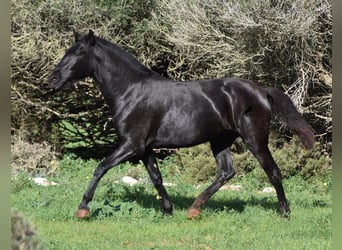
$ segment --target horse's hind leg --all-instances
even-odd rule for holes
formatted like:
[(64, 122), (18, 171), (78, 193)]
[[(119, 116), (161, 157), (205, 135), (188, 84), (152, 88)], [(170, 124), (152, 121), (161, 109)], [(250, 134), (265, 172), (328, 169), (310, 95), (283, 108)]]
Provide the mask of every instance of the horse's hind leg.
[(269, 150), (268, 145), (268, 131), (270, 119), (270, 115), (269, 111), (265, 110), (259, 110), (259, 112), (253, 111), (253, 108), (249, 112), (245, 112), (240, 121), (239, 133), (247, 147), (257, 159), (266, 173), (271, 183), (274, 187), (276, 191), (280, 207), (280, 211), (282, 215), (287, 216), (289, 215), (290, 211), (286, 198), (284, 190), (282, 183), (282, 179), (280, 170), (274, 160)]
[(282, 215), (286, 217), (289, 215), (290, 211), (282, 183), (282, 179), (280, 170), (276, 163), (275, 162), (271, 154), (267, 145), (263, 145), (263, 146), (255, 148), (250, 148), (250, 151), (253, 153), (260, 163), (262, 167), (266, 173), (270, 181), (274, 187), (276, 191), (280, 207), (280, 211)]
[(199, 195), (191, 206), (187, 214), (187, 218), (194, 218), (200, 214), (200, 206), (206, 203), (208, 199), (224, 185), (227, 181), (233, 177), (235, 173), (234, 169), (231, 155), (230, 150), (230, 143), (225, 142), (211, 141), (211, 147), (216, 160), (217, 166), (217, 175), (215, 181), (206, 189)]
[(268, 145), (268, 133), (263, 129), (257, 129), (257, 126), (254, 131), (248, 134), (248, 137), (246, 134), (242, 136), (247, 147), (257, 159), (266, 173), (271, 183), (274, 187), (276, 191), (280, 207), (280, 211), (283, 216), (287, 217), (290, 213), (290, 209), (288, 205), (284, 190), (282, 183), (281, 171), (275, 162), (269, 150)]
[(172, 205), (168, 196), (167, 192), (164, 187), (162, 178), (161, 174), (157, 165), (157, 162), (154, 155), (152, 150), (147, 150), (144, 156), (143, 157), (143, 161), (146, 168), (154, 185), (157, 190), (159, 195), (162, 197), (162, 201), (163, 213), (165, 215), (171, 215), (172, 213)]

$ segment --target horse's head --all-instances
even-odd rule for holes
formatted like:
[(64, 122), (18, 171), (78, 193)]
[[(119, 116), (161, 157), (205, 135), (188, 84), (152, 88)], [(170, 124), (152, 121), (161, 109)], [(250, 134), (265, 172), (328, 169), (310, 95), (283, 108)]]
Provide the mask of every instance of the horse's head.
[(64, 87), (69, 87), (76, 81), (86, 77), (91, 76), (94, 69), (94, 65), (93, 46), (95, 45), (96, 41), (93, 31), (89, 30), (89, 33), (86, 35), (81, 35), (74, 31), (75, 43), (67, 50), (65, 54), (61, 60), (57, 65), (49, 77), (48, 82), (51, 87), (58, 89)]

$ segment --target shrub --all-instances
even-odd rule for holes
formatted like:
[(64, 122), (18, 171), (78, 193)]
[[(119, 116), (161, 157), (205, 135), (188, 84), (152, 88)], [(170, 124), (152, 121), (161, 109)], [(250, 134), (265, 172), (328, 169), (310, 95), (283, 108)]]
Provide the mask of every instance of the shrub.
[(34, 250), (43, 249), (42, 244), (37, 235), (36, 229), (27, 219), (26, 220), (22, 214), (14, 209), (11, 209), (11, 235), (12, 233), (11, 240), (11, 246), (13, 250)]
[[(281, 171), (283, 178), (289, 178), (293, 176), (299, 176), (304, 179), (310, 179), (319, 176), (329, 176), (332, 172), (332, 163), (331, 159), (327, 153), (322, 153), (318, 141), (312, 150), (305, 150), (298, 138), (294, 138), (288, 142), (278, 143), (281, 139), (272, 137), (269, 147), (274, 159)], [(209, 144), (203, 144), (195, 147), (179, 149), (175, 154), (166, 159), (167, 163), (162, 165), (164, 167), (175, 169), (182, 173), (182, 179), (189, 183), (194, 183), (203, 182), (214, 179), (216, 175), (216, 164), (210, 148)], [(264, 181), (268, 182), (267, 176), (256, 158), (249, 152), (239, 138), (232, 146), (232, 151), (233, 165), (236, 172), (235, 178), (239, 178), (247, 174), (251, 174), (259, 181)]]
[[(85, 28), (89, 22), (93, 28), (110, 19), (107, 12), (102, 8), (95, 8), (92, 1), (86, 1), (82, 3), (59, 1), (27, 1), (13, 0), (12, 5), (12, 45), (13, 50), (12, 57), (12, 111), (11, 120), (13, 133), (18, 133), (19, 130), (26, 130), (31, 132), (24, 139), (37, 142), (44, 141), (51, 141), (65, 145), (79, 141), (81, 137), (85, 142), (101, 140), (101, 133), (107, 135), (109, 130), (105, 129), (109, 120), (108, 108), (104, 103), (103, 98), (97, 98), (98, 92), (89, 81), (82, 82), (76, 92), (68, 93), (60, 92), (52, 93), (45, 83), (51, 69), (63, 55), (66, 48), (70, 45), (72, 37), (71, 27), (80, 28)], [(93, 124), (92, 129), (89, 128), (89, 124)], [(94, 15), (93, 11), (99, 14)], [(75, 129), (70, 131), (70, 127)], [(87, 141), (86, 137), (91, 138)]]
[(30, 143), (24, 140), (19, 136), (13, 136), (11, 144), (11, 162), (12, 174), (16, 175), (23, 172), (27, 173), (43, 175), (50, 175), (54, 173), (58, 165), (58, 154), (54, 151), (52, 146), (45, 142), (43, 143)]
[(177, 151), (177, 159), (179, 159), (177, 163), (180, 165), (184, 173), (183, 177), (187, 182), (192, 183), (204, 182), (209, 180), (213, 180), (216, 175), (216, 163), (210, 148), (209, 144), (203, 144), (190, 148), (182, 148)]
[(276, 86), (284, 88), (294, 101), (299, 110), (305, 113), (315, 127), (318, 132), (324, 134), (326, 139), (331, 136), (331, 120), (332, 77), (331, 64), (332, 52), (331, 48), (332, 34), (331, 0), (283, 1), (255, 0), (246, 2), (241, 0), (227, 1), (210, 1), (196, 0), (192, 1), (172, 0), (160, 0), (154, 15), (153, 28), (163, 35), (160, 45), (155, 49), (160, 55), (167, 54), (170, 59), (166, 74), (172, 78), (184, 80), (231, 76), (246, 78), (260, 83), (264, 86)]
[(12, 194), (17, 193), (25, 189), (26, 188), (32, 188), (34, 184), (33, 183), (32, 179), (26, 174), (28, 173), (21, 172), (23, 173), (19, 173), (11, 177), (11, 192)]
[[(332, 172), (332, 165), (331, 158), (325, 153), (321, 152), (319, 143), (317, 142), (312, 150), (305, 150), (297, 138), (293, 138), (290, 142), (286, 142), (281, 145), (275, 145), (274, 140), (269, 144), (270, 150), (274, 159), (281, 171), (283, 178), (288, 178), (297, 175), (305, 179), (318, 176), (326, 176)], [(252, 155), (249, 151), (245, 151), (242, 153), (234, 154), (233, 158), (235, 167), (239, 176), (240, 175), (253, 172), (257, 179), (268, 180), (266, 175), (259, 163)]]

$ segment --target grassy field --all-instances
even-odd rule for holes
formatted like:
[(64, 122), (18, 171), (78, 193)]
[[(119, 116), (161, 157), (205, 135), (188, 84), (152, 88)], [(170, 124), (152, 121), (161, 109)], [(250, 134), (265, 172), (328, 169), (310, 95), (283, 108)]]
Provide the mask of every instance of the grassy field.
[[(179, 175), (174, 176), (167, 173), (167, 169), (162, 167), (165, 182), (171, 182), (176, 185), (167, 188), (174, 205), (174, 216), (162, 217), (160, 210), (160, 206), (157, 194), (141, 166), (131, 167), (127, 164), (112, 170), (102, 179), (94, 197), (94, 201), (90, 203), (91, 215), (88, 220), (80, 220), (74, 217), (79, 202), (97, 163), (93, 160), (86, 161), (66, 157), (61, 163), (55, 175), (51, 180), (56, 182), (60, 185), (44, 187), (35, 185), (26, 175), (20, 175), (12, 179), (12, 206), (21, 211), (38, 229), (38, 233), (46, 249), (102, 249), (246, 249), (331, 249), (332, 186), (329, 178), (306, 181), (299, 178), (283, 180), (292, 211), (290, 220), (281, 218), (277, 212), (278, 204), (274, 193), (260, 193), (264, 187), (271, 186), (267, 182), (263, 183), (254, 178), (252, 174), (240, 179), (234, 179), (229, 183), (243, 186), (241, 191), (222, 190), (215, 194), (203, 209), (200, 218), (186, 220), (186, 213), (193, 200), (208, 184), (197, 186), (184, 183)], [(132, 186), (120, 182), (121, 177), (127, 174), (138, 173), (144, 183)]]

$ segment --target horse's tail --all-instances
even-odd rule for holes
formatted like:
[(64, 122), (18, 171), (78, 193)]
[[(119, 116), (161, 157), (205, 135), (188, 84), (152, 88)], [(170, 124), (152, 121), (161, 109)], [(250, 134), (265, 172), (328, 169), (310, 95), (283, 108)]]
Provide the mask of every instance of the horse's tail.
[(312, 128), (298, 111), (292, 101), (288, 96), (278, 89), (270, 87), (264, 89), (267, 93), (268, 99), (272, 107), (272, 111), (276, 113), (280, 119), (283, 124), (290, 129), (293, 133), (297, 134), (306, 148), (312, 148), (314, 144), (314, 129)]

